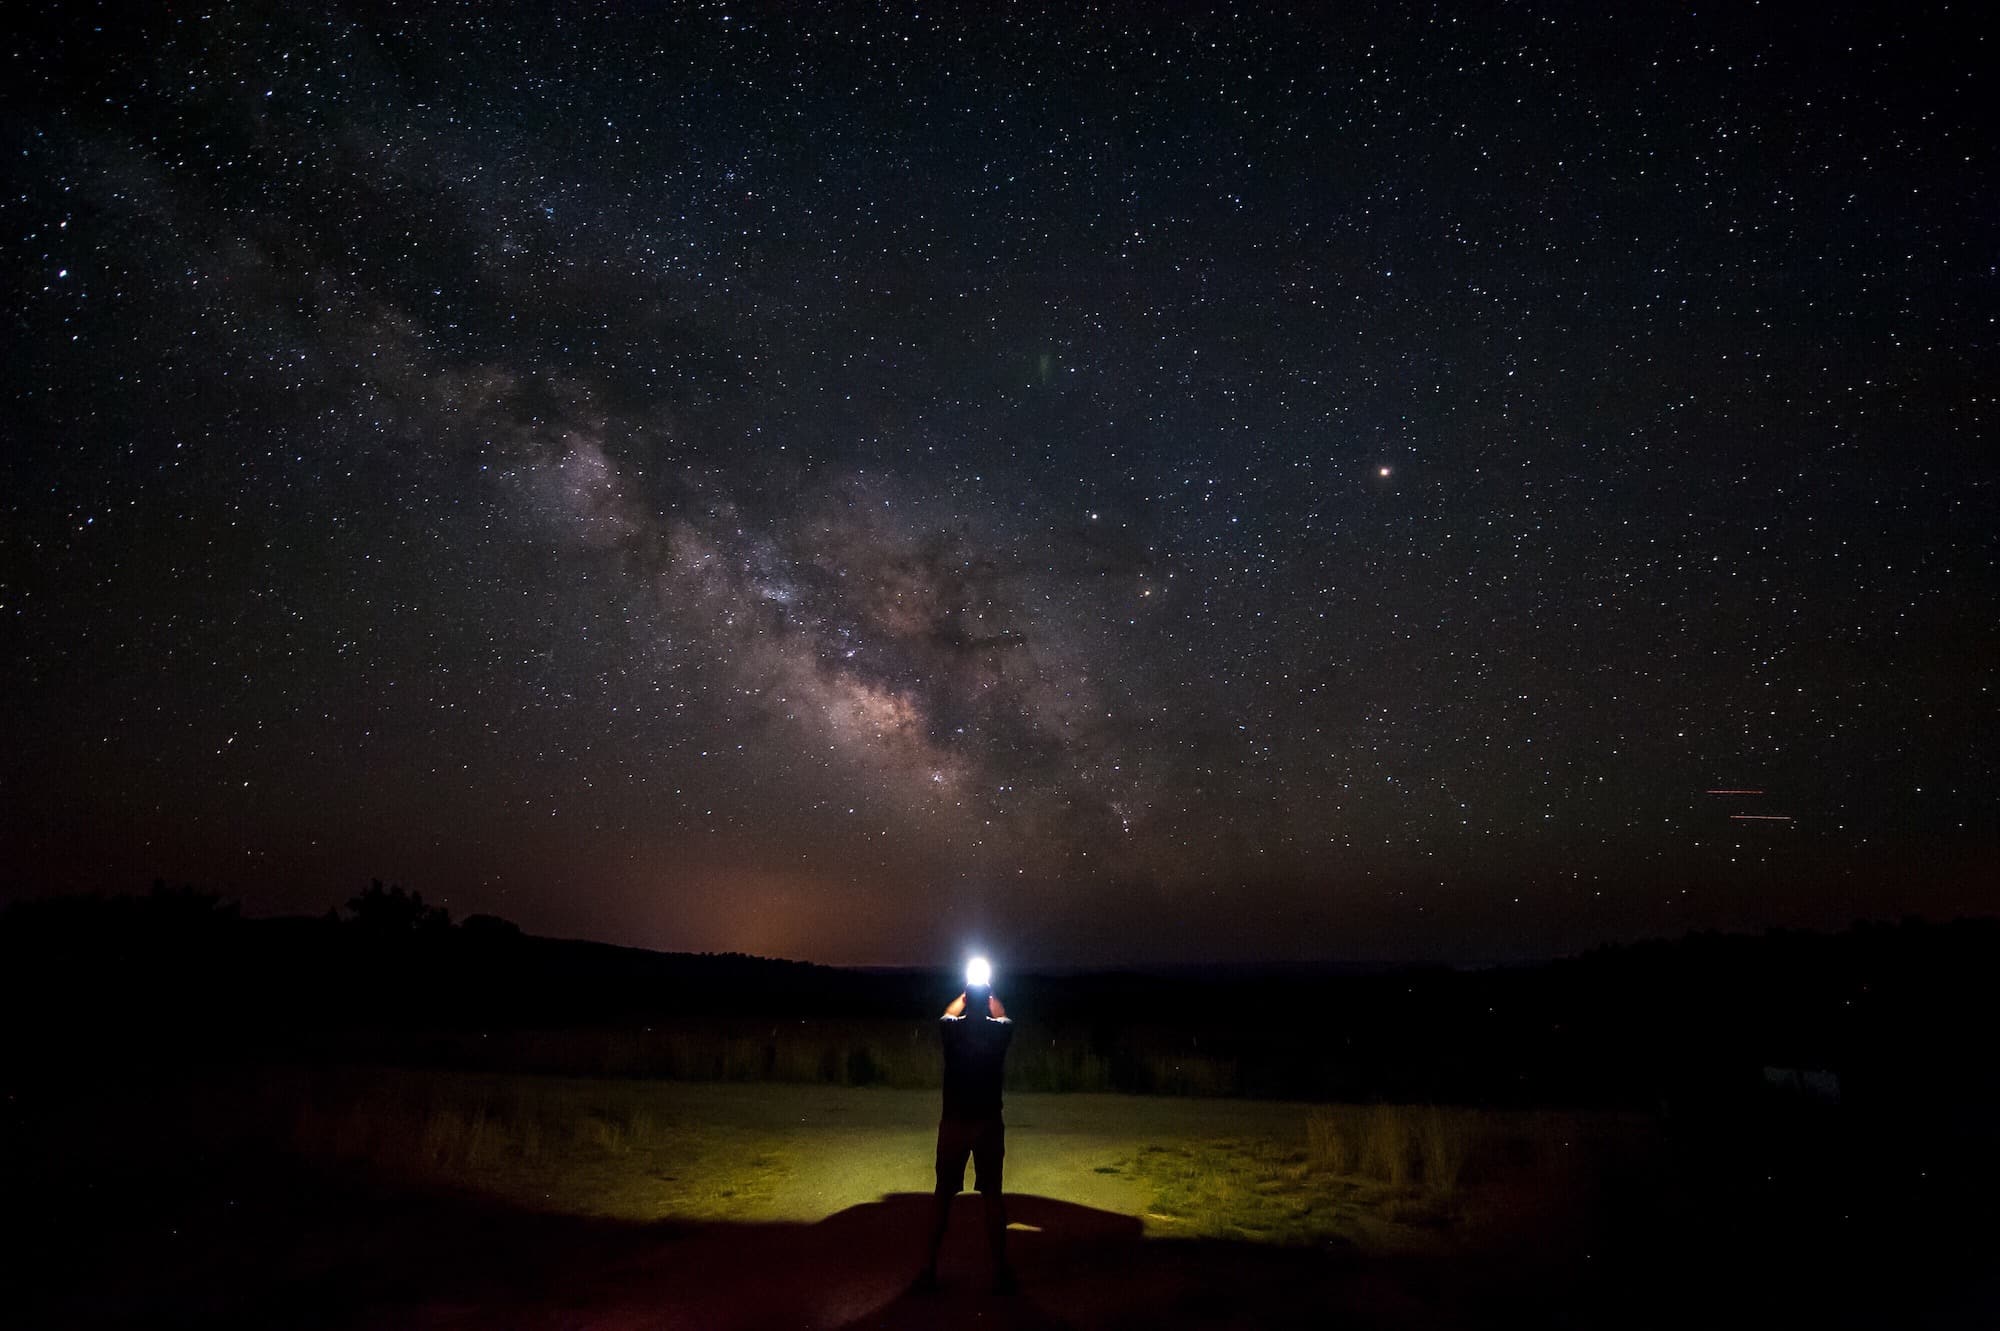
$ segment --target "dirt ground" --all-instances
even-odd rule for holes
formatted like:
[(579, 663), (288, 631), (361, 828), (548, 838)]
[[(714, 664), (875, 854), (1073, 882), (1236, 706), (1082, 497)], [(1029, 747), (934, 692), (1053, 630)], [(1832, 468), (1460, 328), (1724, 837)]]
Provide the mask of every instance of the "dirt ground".
[[(763, 1179), (718, 1213), (712, 1204), (703, 1217), (744, 1222), (817, 1222), (895, 1192), (929, 1192), (937, 1112), (936, 1092), (827, 1087), (664, 1084), (651, 1088), (670, 1120), (724, 1123), (752, 1138), (770, 1166)], [(1008, 1192), (1038, 1196), (1130, 1218), (1149, 1236), (1178, 1236), (1183, 1224), (1149, 1209), (1152, 1189), (1133, 1165), (1134, 1154), (1148, 1145), (1241, 1138), (1303, 1142), (1308, 1105), (1284, 1102), (1108, 1095), (1013, 1094), (1007, 1102), (1008, 1147), (1005, 1176)], [(678, 1214), (675, 1191), (663, 1185), (659, 1197), (662, 1219)], [(1384, 1228), (1380, 1242), (1393, 1245), (1396, 1237)]]
[[(629, 1083), (614, 1090), (652, 1125), (653, 1149), (631, 1146), (537, 1172), (494, 1168), (489, 1187), (416, 1187), (360, 1169), (290, 1169), (197, 1150), (162, 1177), (89, 1170), (36, 1198), (28, 1237), (16, 1246), (28, 1275), (8, 1323), (25, 1327), (206, 1327), (408, 1328), (412, 1331), (989, 1327), (1001, 1328), (1542, 1327), (1753, 1325), (1791, 1310), (1818, 1325), (1879, 1325), (1899, 1296), (1874, 1283), (1852, 1298), (1840, 1282), (1871, 1249), (1744, 1252), (1742, 1239), (1701, 1232), (1681, 1210), (1593, 1216), (1580, 1228), (1530, 1204), (1447, 1225), (1402, 1224), (1359, 1202), (1311, 1242), (1270, 1242), (1160, 1210), (1158, 1179), (1132, 1167), (1143, 1151), (1196, 1150), (1219, 1140), (1302, 1140), (1308, 1106), (1267, 1102), (1086, 1095), (1011, 1095), (1007, 1171), (1011, 1250), (1021, 1291), (992, 1294), (976, 1194), (958, 1198), (936, 1293), (912, 1292), (929, 1206), (935, 1093), (801, 1086)], [(1951, 1297), (1936, 1316), (1892, 1318), (1904, 1325), (1978, 1325), (1988, 1306)]]

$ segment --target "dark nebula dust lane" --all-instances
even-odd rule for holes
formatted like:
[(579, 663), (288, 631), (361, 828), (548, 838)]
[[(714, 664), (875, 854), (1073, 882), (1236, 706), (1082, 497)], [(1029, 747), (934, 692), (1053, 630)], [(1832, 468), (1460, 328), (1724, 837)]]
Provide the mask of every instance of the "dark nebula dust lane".
[(840, 962), (922, 962), (978, 941), (1004, 963), (1287, 958), (1506, 959), (1654, 933), (1987, 910), (1996, 878), (1993, 162), (1980, 124), (1979, 37), (1952, 9), (1782, 8), (1628, 21), (1560, 5), (1481, 15), (1325, 16), (1135, 5), (1053, 14), (703, 5), (647, 10), (240, 4), (142, 14), (38, 5), (9, 21), (4, 224), (7, 429), (0, 465), (1, 894), (204, 882), (261, 911), (320, 911), (374, 875), (549, 933)]

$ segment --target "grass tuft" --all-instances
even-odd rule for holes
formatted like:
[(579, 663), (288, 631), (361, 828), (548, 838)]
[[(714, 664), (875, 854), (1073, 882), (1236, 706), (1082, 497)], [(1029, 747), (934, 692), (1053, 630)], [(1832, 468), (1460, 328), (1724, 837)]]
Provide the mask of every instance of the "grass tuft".
[(1408, 1107), (1380, 1104), (1374, 1106), (1368, 1117), (1362, 1151), (1362, 1171), (1397, 1188), (1409, 1183), (1412, 1173), (1414, 1140)]
[[(1378, 1104), (1370, 1106), (1324, 1105), (1309, 1110), (1306, 1122), (1306, 1159), (1312, 1170), (1336, 1177), (1367, 1178), (1401, 1190), (1420, 1186), (1433, 1200), (1449, 1200), (1459, 1194), (1476, 1157), (1502, 1154), (1505, 1121), (1502, 1116), (1449, 1107)], [(1526, 1131), (1538, 1140), (1544, 1133), (1531, 1122)]]
[(1474, 1147), (1478, 1120), (1470, 1111), (1426, 1105), (1414, 1115), (1413, 1139), (1425, 1189), (1435, 1197), (1449, 1198), (1457, 1195)]

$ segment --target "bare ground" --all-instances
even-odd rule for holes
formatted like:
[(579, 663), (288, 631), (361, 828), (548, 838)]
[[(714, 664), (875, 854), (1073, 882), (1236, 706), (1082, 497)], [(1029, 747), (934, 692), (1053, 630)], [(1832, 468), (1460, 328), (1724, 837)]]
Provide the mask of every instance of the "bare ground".
[(1893, 1286), (1842, 1286), (1867, 1250), (1824, 1252), (1828, 1278), (1796, 1284), (1823, 1254), (1719, 1242), (1692, 1225), (1669, 1191), (1643, 1192), (1639, 1214), (1571, 1209), (1576, 1197), (1542, 1176), (1470, 1191), (1444, 1213), (1397, 1207), (1399, 1193), (1359, 1180), (1318, 1180), (1302, 1202), (1307, 1105), (1098, 1095), (1016, 1095), (1008, 1103), (1010, 1241), (1022, 1291), (991, 1294), (976, 1195), (959, 1197), (937, 1293), (911, 1292), (928, 1210), (935, 1093), (809, 1086), (588, 1083), (533, 1092), (588, 1097), (590, 1133), (526, 1152), (518, 1139), (469, 1149), (479, 1130), (430, 1108), (427, 1131), (461, 1154), (444, 1180), (389, 1177), (362, 1160), (249, 1163), (210, 1140), (151, 1175), (97, 1167), (35, 1194), (28, 1235), (16, 1248), (27, 1275), (8, 1322), (23, 1326), (409, 1328), (413, 1331), (975, 1327), (1049, 1328), (1607, 1326), (1738, 1325), (1809, 1313), (1818, 1325), (1874, 1325), (1902, 1300)]

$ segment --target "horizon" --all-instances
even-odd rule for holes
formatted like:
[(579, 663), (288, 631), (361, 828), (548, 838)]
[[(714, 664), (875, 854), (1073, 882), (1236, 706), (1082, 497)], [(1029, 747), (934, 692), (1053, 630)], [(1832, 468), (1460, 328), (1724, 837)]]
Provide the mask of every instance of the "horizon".
[[(1597, 940), (1558, 952), (1489, 957), (1418, 955), (1403, 957), (1308, 956), (1296, 957), (1176, 959), (1138, 956), (1090, 961), (1021, 960), (994, 967), (995, 977), (1076, 978), (1122, 974), (1166, 978), (1186, 974), (1274, 976), (1312, 974), (1364, 976), (1431, 969), (1467, 973), (1546, 966), (1576, 960), (1601, 950), (1671, 946), (1699, 938), (1755, 939), (1780, 934), (1831, 939), (1869, 929), (1905, 928), (1913, 924), (1930, 929), (2000, 922), (2000, 913), (1968, 911), (1948, 917), (1856, 917), (1833, 925), (1774, 925), (1721, 929), (1711, 927)], [(942, 961), (828, 961), (809, 957), (642, 943), (583, 935), (541, 933), (499, 916), (529, 939), (600, 946), (666, 956), (736, 956), (751, 960), (886, 975), (934, 975), (947, 978), (961, 971), (966, 957), (982, 950), (969, 944)], [(156, 879), (151, 891), (207, 897), (239, 920), (268, 923), (317, 923), (355, 918), (348, 903), (320, 911), (261, 913), (246, 909), (243, 901), (195, 884), (170, 884)], [(0, 922), (10, 906), (72, 899), (104, 902), (145, 900), (150, 893), (99, 891), (6, 896), (0, 903)], [(464, 925), (472, 915), (455, 915), (443, 903), (427, 901), (419, 891), (415, 900), (425, 908), (445, 908), (453, 926)], [(408, 890), (389, 883), (389, 891)]]

